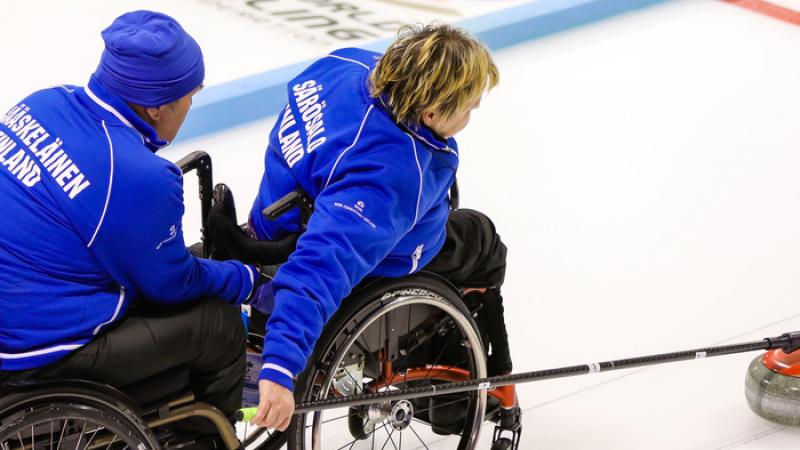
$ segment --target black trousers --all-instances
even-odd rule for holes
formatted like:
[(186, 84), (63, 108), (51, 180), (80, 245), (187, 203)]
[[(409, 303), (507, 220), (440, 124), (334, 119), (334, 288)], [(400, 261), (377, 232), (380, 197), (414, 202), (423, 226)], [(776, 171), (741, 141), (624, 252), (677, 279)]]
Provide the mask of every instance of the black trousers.
[(439, 253), (424, 269), (441, 275), (460, 288), (490, 288), (485, 292), (474, 291), (463, 296), (463, 300), (471, 310), (480, 305), (476, 319), (477, 324), (489, 342), (490, 346), (487, 362), (487, 369), (490, 376), (510, 373), (513, 368), (504, 317), (503, 299), (500, 292), (505, 276), (507, 248), (501, 240), (492, 221), (485, 214), (469, 209), (458, 209), (450, 213), (446, 227), (446, 242)]
[(446, 238), (444, 246), (433, 260), (424, 269), (441, 275), (457, 286), (463, 288), (478, 288), (491, 287), (499, 290), (503, 283), (505, 275), (507, 249), (501, 240), (492, 221), (485, 214), (469, 209), (459, 209), (451, 212), (446, 225)]
[(0, 382), (68, 378), (88, 379), (112, 385), (129, 395), (141, 405), (189, 391), (193, 392), (198, 400), (210, 403), (226, 414), (232, 413), (241, 406), (245, 360), (246, 339), (239, 309), (215, 298), (208, 298), (186, 304), (174, 306), (154, 305), (136, 305), (126, 318), (88, 344), (55, 363), (41, 368), (22, 371), (0, 371)]

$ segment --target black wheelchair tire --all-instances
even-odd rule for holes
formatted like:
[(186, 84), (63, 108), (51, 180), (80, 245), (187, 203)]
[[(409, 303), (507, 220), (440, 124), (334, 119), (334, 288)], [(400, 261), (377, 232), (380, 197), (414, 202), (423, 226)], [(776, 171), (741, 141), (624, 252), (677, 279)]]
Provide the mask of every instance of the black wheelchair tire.
[(32, 383), (14, 388), (5, 388), (0, 396), (0, 419), (4, 425), (12, 418), (27, 411), (32, 412), (42, 408), (49, 408), (53, 405), (76, 405), (104, 412), (115, 418), (140, 439), (147, 449), (158, 449), (159, 445), (153, 433), (141, 417), (141, 411), (138, 410), (133, 401), (122, 393), (108, 386), (96, 383), (70, 380), (65, 383), (55, 382)]
[[(467, 320), (472, 330), (480, 337), (478, 328), (456, 289), (446, 280), (435, 274), (423, 272), (415, 275), (398, 279), (382, 279), (363, 284), (343, 301), (340, 308), (326, 325), (304, 372), (300, 374), (296, 383), (296, 402), (304, 402), (314, 400), (316, 394), (313, 388), (314, 375), (321, 369), (320, 362), (334, 347), (337, 339), (347, 328), (353, 319), (366, 310), (378, 310), (392, 299), (409, 291), (419, 292), (417, 295), (432, 296), (443, 299), (458, 311), (463, 318)], [(305, 415), (295, 415), (288, 431), (288, 450), (305, 450), (312, 446), (305, 443)], [(465, 430), (458, 446), (459, 450), (471, 449), (474, 443), (469, 430)], [(476, 420), (477, 412), (469, 411), (465, 418), (464, 424), (477, 424), (478, 429), (483, 418)], [(485, 358), (485, 353), (481, 347), (480, 354), (473, 357)], [(348, 418), (349, 426), (353, 425), (352, 418)]]
[[(29, 403), (25, 407), (8, 410), (8, 414), (4, 415), (0, 427), (0, 445), (4, 448), (15, 448), (8, 443), (20, 439), (21, 433), (50, 422), (52, 439), (52, 424), (57, 421), (63, 421), (65, 429), (68, 421), (83, 421), (85, 431), (86, 425), (91, 424), (113, 434), (113, 439), (125, 444), (129, 448), (139, 450), (159, 450), (160, 446), (151, 431), (138, 417), (126, 411), (114, 408), (103, 407), (94, 402), (56, 401), (45, 400), (41, 402)], [(83, 434), (78, 441), (80, 445)], [(63, 438), (63, 432), (59, 438)]]

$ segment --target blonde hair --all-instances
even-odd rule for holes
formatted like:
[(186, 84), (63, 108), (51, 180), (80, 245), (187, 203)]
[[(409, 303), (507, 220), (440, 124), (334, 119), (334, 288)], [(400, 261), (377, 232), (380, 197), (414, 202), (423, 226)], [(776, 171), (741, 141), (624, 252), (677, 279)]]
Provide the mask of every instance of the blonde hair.
[(370, 87), (372, 98), (382, 97), (398, 122), (406, 124), (419, 124), (424, 111), (433, 111), (441, 114), (447, 119), (499, 83), (499, 72), (488, 51), (482, 44), (462, 30), (445, 24), (434, 23), (426, 26), (419, 25), (402, 27), (395, 42), (391, 44), (370, 76)]

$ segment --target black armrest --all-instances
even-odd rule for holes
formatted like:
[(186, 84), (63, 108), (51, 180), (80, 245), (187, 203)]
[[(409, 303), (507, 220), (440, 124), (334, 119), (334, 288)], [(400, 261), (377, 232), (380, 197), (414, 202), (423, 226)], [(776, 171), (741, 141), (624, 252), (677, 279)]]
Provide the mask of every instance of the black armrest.
[(297, 190), (287, 194), (264, 209), (261, 213), (269, 220), (274, 220), (294, 208), (300, 208), (303, 226), (305, 226), (313, 211), (313, 202), (308, 195), (301, 191)]

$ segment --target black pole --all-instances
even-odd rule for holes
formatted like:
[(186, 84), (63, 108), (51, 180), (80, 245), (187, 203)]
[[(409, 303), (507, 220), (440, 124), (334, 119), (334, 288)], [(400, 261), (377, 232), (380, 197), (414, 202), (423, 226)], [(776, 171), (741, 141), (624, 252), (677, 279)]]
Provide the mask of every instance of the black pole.
[(296, 407), (295, 414), (345, 407), (350, 407), (374, 403), (480, 390), (490, 390), (497, 387), (557, 378), (563, 378), (581, 375), (689, 360), (702, 359), (710, 357), (781, 348), (790, 353), (800, 348), (800, 330), (774, 337), (751, 342), (652, 355), (631, 358), (513, 374), (444, 384), (412, 388), (388, 392), (362, 394), (353, 396), (298, 403)]

